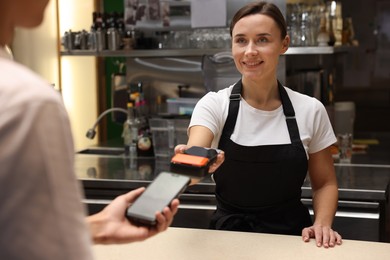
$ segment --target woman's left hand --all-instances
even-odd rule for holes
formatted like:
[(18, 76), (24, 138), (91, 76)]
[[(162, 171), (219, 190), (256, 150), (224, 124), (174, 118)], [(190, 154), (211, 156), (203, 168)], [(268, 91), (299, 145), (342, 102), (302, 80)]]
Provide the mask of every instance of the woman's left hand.
[(309, 242), (312, 237), (316, 240), (316, 245), (319, 247), (323, 246), (325, 248), (333, 247), (336, 245), (341, 245), (342, 243), (342, 238), (340, 234), (328, 226), (314, 225), (313, 226), (305, 228), (302, 231), (302, 238), (304, 242)]

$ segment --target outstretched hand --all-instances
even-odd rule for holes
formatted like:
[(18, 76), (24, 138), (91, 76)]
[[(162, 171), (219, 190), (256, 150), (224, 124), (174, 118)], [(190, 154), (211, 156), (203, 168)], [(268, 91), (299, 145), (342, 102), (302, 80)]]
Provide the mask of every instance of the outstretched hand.
[[(220, 165), (224, 162), (225, 156), (223, 151), (220, 151), (217, 156), (217, 158), (214, 163), (211, 164), (208, 172), (211, 173), (215, 172), (215, 170), (217, 170)], [(180, 153), (184, 153), (184, 151), (191, 147), (184, 144), (178, 144), (174, 149), (175, 154)]]
[(134, 202), (136, 198), (142, 194), (145, 188), (140, 188), (117, 197), (107, 206), (100, 212), (94, 215), (87, 217), (87, 222), (89, 226), (94, 243), (99, 244), (118, 244), (138, 241), (142, 241), (159, 233), (166, 230), (171, 225), (174, 216), (177, 212), (179, 203), (179, 199), (174, 199), (170, 205), (170, 207), (165, 207), (162, 212), (156, 212), (156, 216), (157, 222), (156, 226), (151, 227), (145, 226), (138, 226), (131, 223), (125, 216), (126, 210), (130, 204)]

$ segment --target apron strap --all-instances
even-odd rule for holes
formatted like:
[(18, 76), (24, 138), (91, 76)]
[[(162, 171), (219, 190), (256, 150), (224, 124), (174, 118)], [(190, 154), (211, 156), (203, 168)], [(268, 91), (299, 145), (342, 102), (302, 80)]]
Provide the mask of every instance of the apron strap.
[(278, 80), (278, 86), (281, 99), (284, 113), (286, 120), (287, 126), (289, 131), (290, 139), (293, 145), (294, 144), (301, 144), (301, 140), (300, 138), (298, 126), (296, 121), (295, 112), (290, 99), (289, 98), (287, 92), (281, 83)]
[(235, 127), (237, 116), (238, 114), (241, 97), (242, 87), (242, 80), (240, 79), (233, 87), (231, 94), (229, 98), (229, 100), (230, 98), (228, 115), (226, 120), (219, 143), (218, 147), (222, 150), (224, 145), (230, 138), (231, 134), (232, 134)]
[[(239, 109), (240, 102), (241, 98), (242, 86), (242, 80), (240, 79), (233, 87), (230, 97), (228, 116), (227, 117), (218, 146), (218, 148), (223, 149), (225, 144), (230, 138), (234, 130)], [(278, 80), (278, 88), (282, 103), (283, 111), (286, 118), (286, 121), (290, 137), (292, 144), (301, 144), (301, 140), (300, 138), (299, 131), (295, 116), (295, 112), (291, 102), (285, 89), (282, 84)]]

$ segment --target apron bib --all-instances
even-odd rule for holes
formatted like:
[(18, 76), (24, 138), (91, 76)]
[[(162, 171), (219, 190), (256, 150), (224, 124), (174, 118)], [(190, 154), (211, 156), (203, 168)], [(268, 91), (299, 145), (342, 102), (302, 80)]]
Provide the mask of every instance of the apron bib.
[(300, 137), (293, 107), (286, 91), (278, 81), (278, 87), (290, 137), (292, 144), (249, 146), (243, 146), (235, 143), (230, 138), (235, 126), (238, 113), (241, 94), (242, 84), (241, 80), (234, 85), (230, 98), (229, 111), (224, 127), (218, 148), (225, 151), (225, 161), (213, 175), (216, 185), (217, 210), (211, 220), (210, 227), (214, 229), (296, 235), (300, 235), (303, 228), (313, 225), (308, 210), (301, 202), (301, 189), (307, 173), (308, 165), (306, 154)]

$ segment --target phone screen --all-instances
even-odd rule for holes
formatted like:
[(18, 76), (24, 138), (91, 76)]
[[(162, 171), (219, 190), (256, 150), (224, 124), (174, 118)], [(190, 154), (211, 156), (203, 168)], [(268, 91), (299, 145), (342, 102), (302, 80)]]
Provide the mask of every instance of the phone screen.
[(169, 205), (173, 199), (179, 196), (189, 184), (191, 180), (189, 177), (173, 173), (167, 172), (161, 172), (139, 197), (127, 210), (126, 214), (129, 219), (134, 221), (140, 224), (155, 225), (156, 223), (155, 215), (156, 211), (162, 211), (165, 207)]

